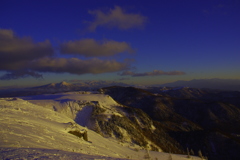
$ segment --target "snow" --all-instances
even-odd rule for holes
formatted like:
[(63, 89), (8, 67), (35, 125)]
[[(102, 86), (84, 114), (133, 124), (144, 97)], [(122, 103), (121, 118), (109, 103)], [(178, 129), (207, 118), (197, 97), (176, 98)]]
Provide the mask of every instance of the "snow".
[[(105, 138), (93, 131), (76, 123), (70, 115), (63, 112), (67, 104), (68, 105), (73, 105), (77, 102), (81, 102), (85, 104), (94, 101), (98, 101), (100, 105), (112, 110), (114, 112), (113, 106), (120, 105), (107, 95), (99, 94), (78, 94), (76, 91), (71, 93), (65, 93), (50, 95), (45, 95), (17, 98), (0, 98), (0, 158), (3, 159), (139, 159), (143, 159), (147, 152), (134, 144), (120, 142), (113, 138)], [(84, 105), (79, 105), (71, 108), (73, 114), (73, 109), (78, 109), (83, 112), (75, 112), (79, 113), (77, 120), (84, 125), (87, 121), (91, 107)], [(149, 151), (150, 156), (154, 159), (156, 158), (165, 160), (169, 158), (169, 153), (155, 152)], [(68, 133), (70, 131), (87, 131), (89, 141), (86, 141), (72, 134)], [(187, 156), (184, 155), (170, 154), (174, 160), (185, 160)], [(201, 158), (193, 157), (193, 159), (199, 159)], [(59, 110), (59, 112), (53, 111), (55, 110)]]
[(82, 126), (88, 126), (89, 116), (90, 118), (93, 108), (92, 110), (92, 106), (86, 106), (80, 111), (82, 112), (78, 112), (75, 119), (75, 122), (81, 125)]
[[(54, 102), (59, 102), (74, 101), (82, 101), (89, 102), (93, 101), (98, 102), (103, 106), (110, 108), (111, 106), (120, 105), (112, 99), (109, 95), (99, 94), (88, 92), (83, 92), (79, 91), (81, 92), (70, 92), (54, 94), (49, 94), (33, 96), (23, 97), (19, 97), (21, 98), (29, 101), (36, 104), (37, 103), (38, 103), (42, 104), (46, 102), (46, 100)], [(50, 103), (48, 102), (47, 102), (48, 104)], [(84, 93), (86, 94), (81, 94)]]
[(60, 83), (60, 86), (69, 86), (73, 84), (68, 83), (64, 81)]
[(71, 118), (78, 121), (81, 125), (85, 126), (89, 126), (90, 124), (87, 125), (87, 122), (90, 117), (93, 105), (97, 105), (106, 110), (103, 114), (109, 117), (113, 115), (117, 115), (121, 117), (122, 115), (118, 113), (116, 107), (120, 107), (122, 106), (115, 101), (109, 95), (99, 94), (95, 93), (97, 92), (88, 92), (80, 91), (78, 92), (70, 92), (54, 94), (49, 94), (33, 96), (25, 97), (19, 97), (26, 100), (34, 104), (35, 104), (51, 109), (53, 109), (58, 112), (64, 114), (70, 118)]
[[(79, 160), (77, 159), (86, 160), (103, 160), (113, 159), (112, 157), (108, 157), (100, 156), (89, 155), (71, 152), (69, 152), (58, 150), (48, 149), (30, 148), (4, 148), (0, 149), (1, 154), (0, 158), (3, 159), (34, 159), (43, 160), (50, 159), (69, 160)], [(120, 159), (118, 158), (113, 158), (116, 159)]]

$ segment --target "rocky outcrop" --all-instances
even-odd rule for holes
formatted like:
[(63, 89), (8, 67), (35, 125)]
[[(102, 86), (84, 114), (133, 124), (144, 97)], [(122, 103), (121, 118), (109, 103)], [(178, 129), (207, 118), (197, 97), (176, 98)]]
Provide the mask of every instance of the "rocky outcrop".
[[(131, 87), (109, 87), (102, 89), (103, 93), (108, 94), (120, 103), (131, 107), (140, 109), (146, 113), (153, 121), (156, 128), (157, 128), (153, 134), (162, 132), (161, 136), (153, 136), (155, 144), (161, 146), (164, 151), (173, 152), (186, 151), (186, 148), (192, 149), (196, 155), (200, 149), (203, 155), (208, 156), (209, 159), (217, 160), (230, 159), (238, 159), (238, 151), (240, 147), (240, 138), (236, 135), (240, 135), (240, 92), (214, 90), (204, 89), (204, 90), (185, 87), (175, 89), (167, 88), (167, 90), (162, 90), (155, 88), (147, 91)], [(179, 149), (171, 148), (173, 143)], [(167, 145), (162, 143), (160, 143), (168, 139)]]

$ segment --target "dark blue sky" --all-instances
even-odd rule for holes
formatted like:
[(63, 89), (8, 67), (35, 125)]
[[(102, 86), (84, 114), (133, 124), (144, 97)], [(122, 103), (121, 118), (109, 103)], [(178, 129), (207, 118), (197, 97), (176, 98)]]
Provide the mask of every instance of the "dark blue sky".
[(148, 84), (158, 84), (180, 80), (203, 79), (213, 78), (234, 79), (240, 79), (240, 0), (185, 0), (137, 1), (133, 0), (109, 1), (95, 1), (91, 0), (85, 1), (71, 1), (9, 0), (1, 2), (0, 9), (0, 86), (21, 85), (35, 85), (66, 80), (107, 80), (127, 83)]

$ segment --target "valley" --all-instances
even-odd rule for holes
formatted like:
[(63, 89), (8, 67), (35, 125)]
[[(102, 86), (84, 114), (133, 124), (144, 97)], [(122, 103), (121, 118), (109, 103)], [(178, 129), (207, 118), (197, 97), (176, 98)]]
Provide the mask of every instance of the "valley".
[[(1, 98), (0, 108), (1, 114), (1, 141), (1, 152), (6, 157), (8, 152), (14, 155), (29, 156), (28, 154), (24, 154), (21, 152), (30, 152), (34, 149), (42, 156), (54, 157), (57, 149), (59, 158), (64, 156), (70, 159), (78, 154), (81, 154), (79, 159), (90, 158), (94, 159), (94, 156), (103, 156), (102, 159), (112, 159), (116, 158), (131, 159), (146, 159), (146, 153), (151, 156), (148, 158), (168, 159), (170, 155), (174, 160), (189, 159), (188, 157), (198, 159), (200, 153), (209, 159), (215, 160), (228, 159), (239, 159), (240, 141), (239, 137), (240, 111), (239, 92), (197, 89), (185, 87), (179, 88), (158, 88), (158, 87), (143, 89), (132, 87), (105, 87), (91, 91), (73, 91), (70, 85), (65, 83), (57, 87), (61, 90), (61, 86), (66, 92), (59, 92), (53, 93), (54, 87), (47, 91), (47, 86), (38, 87), (37, 90), (44, 90), (45, 93), (37, 94), (32, 92), (24, 96)], [(86, 132), (88, 135), (89, 143), (82, 138), (76, 137)]]

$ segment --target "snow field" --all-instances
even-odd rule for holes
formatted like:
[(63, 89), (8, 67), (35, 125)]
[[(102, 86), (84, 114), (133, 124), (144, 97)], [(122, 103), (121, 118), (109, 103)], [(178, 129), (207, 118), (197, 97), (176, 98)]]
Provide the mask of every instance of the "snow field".
[[(75, 105), (69, 100), (83, 102), (98, 101), (101, 106), (111, 109), (111, 113), (114, 113), (113, 106), (118, 105), (113, 99), (106, 95), (96, 94), (80, 94), (68, 94), (59, 94), (46, 96), (46, 95), (34, 97), (25, 97), (26, 100), (18, 98), (4, 98), (0, 99), (0, 149), (1, 147), (0, 154), (2, 159), (10, 158), (15, 159), (34, 159), (36, 158), (43, 159), (114, 159), (120, 158), (127, 159), (125, 158), (134, 159), (145, 159), (146, 151), (139, 148), (139, 146), (132, 145), (128, 143), (122, 143), (112, 138), (105, 138), (91, 130), (88, 129), (75, 123), (69, 114), (63, 110), (70, 105)], [(71, 130), (87, 130), (89, 142), (68, 133)], [(152, 159), (160, 159), (164, 160), (169, 158), (169, 153), (155, 152), (150, 151), (149, 154)], [(186, 155), (179, 155), (171, 154), (173, 160), (187, 160)], [(67, 112), (72, 112), (74, 118), (73, 107)], [(60, 112), (54, 111), (54, 107), (60, 110)], [(84, 107), (76, 109), (82, 111)], [(87, 118), (87, 116), (81, 119), (83, 120)], [(192, 159), (198, 159), (200, 158), (194, 157)], [(110, 114), (109, 110), (106, 114)]]

